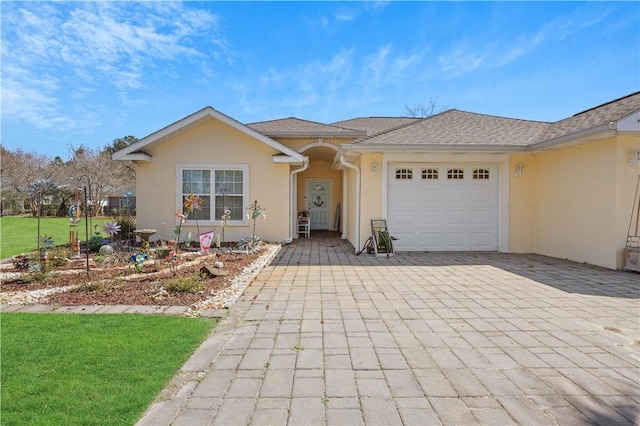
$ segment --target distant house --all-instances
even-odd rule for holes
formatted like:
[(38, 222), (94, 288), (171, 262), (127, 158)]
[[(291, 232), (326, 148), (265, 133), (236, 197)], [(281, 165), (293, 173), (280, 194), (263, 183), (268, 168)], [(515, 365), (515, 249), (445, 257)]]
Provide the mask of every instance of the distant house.
[(107, 195), (106, 198), (106, 202), (103, 208), (104, 213), (108, 215), (113, 215), (126, 214), (131, 215), (135, 213), (136, 207), (136, 198), (134, 194), (135, 190), (136, 189), (132, 188), (130, 190)]
[(137, 226), (158, 228), (158, 238), (168, 238), (174, 223), (174, 211), (181, 209), (183, 198), (194, 192), (204, 199), (204, 208), (199, 214), (199, 228), (217, 227), (224, 210), (231, 210), (231, 225), (226, 230), (226, 240), (235, 240), (253, 232), (245, 213), (255, 199), (266, 209), (267, 219), (258, 224), (257, 233), (263, 240), (286, 243), (297, 237), (297, 215), (308, 210), (313, 230), (337, 230), (359, 251), (370, 234), (370, 219), (386, 218), (397, 251), (489, 251), (540, 254), (619, 269), (624, 265), (624, 250), (640, 166), (631, 159), (640, 154), (640, 91), (553, 123), (498, 117), (452, 109), (424, 119), (401, 117), (371, 117), (326, 124), (292, 118), (244, 124), (208, 106), (112, 154), (114, 159), (137, 161)]

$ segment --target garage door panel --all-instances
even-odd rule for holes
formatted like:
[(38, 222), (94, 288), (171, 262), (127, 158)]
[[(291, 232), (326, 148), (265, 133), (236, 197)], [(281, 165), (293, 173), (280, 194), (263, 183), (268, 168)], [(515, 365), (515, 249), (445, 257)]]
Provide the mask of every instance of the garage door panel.
[(466, 191), (465, 188), (443, 188), (444, 194), (444, 202), (465, 202), (465, 195)]
[(494, 226), (495, 224), (494, 219), (495, 217), (492, 211), (484, 210), (473, 210), (469, 212), (470, 214), (470, 224), (475, 226), (480, 225)]
[(466, 246), (466, 242), (467, 240), (465, 232), (448, 232), (445, 236), (445, 250), (464, 250)]
[(471, 232), (471, 241), (473, 250), (491, 250), (493, 246), (493, 243), (496, 237), (495, 232)]
[[(474, 250), (498, 250), (498, 185), (497, 164), (463, 165), (455, 163), (445, 164), (390, 163), (389, 167), (387, 199), (387, 211), (388, 225), (392, 235), (400, 239), (393, 244), (397, 250), (457, 251)], [(395, 171), (399, 168), (413, 169), (413, 179), (395, 179)], [(449, 169), (464, 169), (464, 179), (447, 179), (447, 175), (444, 171)], [(439, 178), (423, 179), (420, 169), (440, 169)], [(473, 168), (489, 169), (489, 175), (474, 179)]]
[(495, 188), (474, 187), (470, 191), (471, 200), (474, 204), (477, 203), (495, 203)]
[(441, 190), (437, 188), (414, 188), (414, 192), (411, 194), (421, 203), (431, 203), (439, 201), (441, 196)]
[(466, 213), (464, 210), (447, 210), (445, 213), (445, 223), (448, 225), (465, 225), (466, 219), (465, 221)]
[(393, 223), (399, 226), (412, 226), (415, 221), (416, 210), (410, 210), (398, 209), (393, 212), (389, 217), (388, 221)]

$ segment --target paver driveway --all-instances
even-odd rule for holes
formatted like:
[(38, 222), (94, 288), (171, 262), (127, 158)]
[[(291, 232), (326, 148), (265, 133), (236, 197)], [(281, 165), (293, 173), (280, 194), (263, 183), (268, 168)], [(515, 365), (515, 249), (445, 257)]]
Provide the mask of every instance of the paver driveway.
[(639, 311), (640, 274), (610, 271), (540, 256), (496, 254), (404, 253), (388, 259), (365, 254), (356, 257), (348, 244), (328, 234), (305, 239), (284, 247), (270, 266), (264, 269), (206, 343), (198, 350), (163, 397), (151, 407), (140, 423), (149, 425), (266, 424), (276, 425), (369, 424), (485, 424), (586, 425), (635, 424), (639, 423), (640, 379)]

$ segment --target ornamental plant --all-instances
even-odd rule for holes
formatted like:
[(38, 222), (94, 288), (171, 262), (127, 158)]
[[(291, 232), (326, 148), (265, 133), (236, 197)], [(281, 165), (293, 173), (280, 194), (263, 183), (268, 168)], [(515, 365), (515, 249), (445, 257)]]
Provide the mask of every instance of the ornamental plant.
[(183, 208), (186, 213), (187, 217), (193, 212), (196, 225), (199, 236), (200, 233), (199, 228), (198, 217), (198, 213), (202, 207), (203, 201), (201, 197), (197, 195), (190, 194), (183, 203)]
[(182, 228), (183, 223), (186, 223), (188, 219), (187, 220), (187, 215), (184, 214), (178, 210), (175, 214), (175, 217), (178, 223), (174, 228), (173, 231), (175, 235), (176, 233), (176, 251), (178, 246), (180, 239)]
[(169, 268), (174, 276), (177, 274), (177, 270), (178, 266), (181, 262), (181, 261), (177, 254), (177, 249), (173, 249), (169, 252), (168, 256), (165, 257), (164, 261), (168, 264)]

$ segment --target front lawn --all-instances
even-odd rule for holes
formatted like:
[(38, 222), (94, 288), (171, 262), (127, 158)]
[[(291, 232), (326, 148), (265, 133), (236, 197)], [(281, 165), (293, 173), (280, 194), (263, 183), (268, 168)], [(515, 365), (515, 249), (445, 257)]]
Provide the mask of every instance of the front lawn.
[(1, 361), (1, 401), (3, 425), (43, 424), (133, 424), (139, 419), (157, 395), (210, 332), (214, 324), (211, 319), (136, 315), (26, 314), (4, 314), (0, 316)]
[[(37, 249), (38, 245), (38, 219), (33, 217), (4, 216), (0, 220), (0, 259), (4, 259), (16, 255), (23, 253), (27, 253)], [(42, 217), (40, 224), (40, 236), (48, 235), (52, 237), (55, 245), (69, 245), (69, 230), (78, 231), (80, 241), (86, 241), (86, 232), (85, 221), (84, 217), (76, 227), (70, 227), (70, 222), (68, 217)], [(104, 237), (106, 235), (103, 229), (105, 223), (113, 220), (107, 217), (99, 217), (97, 218), (90, 218), (91, 227), (88, 231), (90, 239), (95, 231), (100, 231)]]

